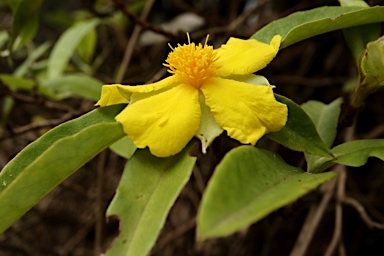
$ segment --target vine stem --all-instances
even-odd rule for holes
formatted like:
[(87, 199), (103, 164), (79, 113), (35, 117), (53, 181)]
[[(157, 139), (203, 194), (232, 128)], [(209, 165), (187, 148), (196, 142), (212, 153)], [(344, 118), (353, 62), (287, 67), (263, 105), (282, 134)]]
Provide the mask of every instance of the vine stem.
[[(121, 63), (116, 79), (116, 83), (121, 83), (124, 77), (126, 71), (131, 59), (133, 53), (134, 47), (135, 46), (139, 36), (142, 29), (140, 25), (136, 23), (134, 27), (134, 29), (125, 50), (124, 56)], [(145, 20), (149, 14), (150, 11), (155, 1), (156, 0), (148, 0), (145, 5), (140, 15), (140, 20)], [(123, 10), (126, 10), (124, 6), (120, 6), (121, 2), (116, 0), (115, 2), (126, 16), (128, 12)]]

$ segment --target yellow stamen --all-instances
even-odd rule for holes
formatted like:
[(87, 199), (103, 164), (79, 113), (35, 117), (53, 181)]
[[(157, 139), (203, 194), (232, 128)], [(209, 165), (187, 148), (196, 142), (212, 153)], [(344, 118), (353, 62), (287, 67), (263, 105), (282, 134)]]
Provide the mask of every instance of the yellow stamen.
[(174, 48), (170, 47), (173, 51), (169, 53), (168, 57), (164, 66), (169, 67), (168, 72), (173, 74), (183, 83), (199, 88), (206, 79), (212, 77), (216, 75), (216, 70), (220, 67), (215, 63), (218, 58), (212, 46), (207, 45), (208, 36), (204, 45), (200, 44), (195, 46), (195, 43), (190, 43), (190, 39), (187, 33), (188, 39), (188, 44), (180, 45)]

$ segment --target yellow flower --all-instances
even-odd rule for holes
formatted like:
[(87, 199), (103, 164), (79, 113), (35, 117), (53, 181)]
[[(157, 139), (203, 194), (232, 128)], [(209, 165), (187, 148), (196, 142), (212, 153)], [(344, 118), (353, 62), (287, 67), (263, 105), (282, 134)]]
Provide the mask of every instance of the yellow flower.
[[(191, 43), (177, 46), (169, 54), (165, 65), (172, 75), (156, 83), (138, 86), (127, 86), (116, 84), (103, 86), (101, 98), (96, 105), (103, 106), (122, 103), (130, 103), (121, 113), (116, 116), (116, 120), (122, 124), (125, 132), (138, 148), (144, 148), (148, 146), (152, 154), (163, 158), (180, 152), (195, 135), (204, 141), (205, 146), (224, 129), (229, 136), (245, 144), (254, 144), (266, 133), (280, 130), (285, 124), (287, 120), (287, 106), (276, 101), (271, 86), (267, 85), (258, 86), (238, 81), (233, 79), (251, 74), (265, 67), (276, 55), (280, 46), (281, 36), (275, 36), (268, 45), (253, 39), (247, 40), (232, 38), (219, 49), (215, 49), (211, 46)], [(204, 132), (210, 129), (212, 134), (203, 140)]]

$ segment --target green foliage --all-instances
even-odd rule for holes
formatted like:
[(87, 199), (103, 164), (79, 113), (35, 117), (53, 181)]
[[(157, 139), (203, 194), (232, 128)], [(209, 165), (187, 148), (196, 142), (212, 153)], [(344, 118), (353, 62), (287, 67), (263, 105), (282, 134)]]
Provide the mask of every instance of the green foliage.
[(61, 75), (64, 71), (70, 58), (76, 50), (82, 40), (91, 30), (95, 28), (100, 21), (97, 19), (90, 19), (92, 20), (83, 21), (76, 24), (64, 32), (57, 43), (56, 43), (48, 60), (48, 68), (47, 66), (48, 80), (53, 79)]
[(14, 76), (19, 77), (23, 77), (26, 75), (33, 64), (46, 53), (51, 46), (51, 43), (47, 42), (45, 42), (36, 48), (27, 58), (15, 71), (13, 74)]
[(384, 160), (384, 139), (374, 139), (370, 140), (357, 140), (344, 143), (333, 148), (332, 151), (335, 155), (336, 159), (334, 162), (345, 165), (354, 167), (358, 167), (366, 164), (369, 157), (375, 157), (381, 159), (379, 160)]
[[(356, 63), (359, 65), (360, 60), (361, 56), (365, 49), (367, 43), (376, 39), (380, 36), (381, 31), (381, 27), (379, 23), (372, 23), (374, 24), (369, 24), (347, 28), (343, 30), (344, 35), (347, 43), (352, 53)], [(370, 7), (365, 1), (361, 0), (344, 0), (340, 2), (341, 6), (351, 6)]]
[(336, 30), (365, 24), (383, 22), (384, 20), (384, 7), (378, 6), (369, 8), (350, 6), (346, 7), (321, 7), (311, 10), (294, 13), (286, 17), (270, 23), (254, 34), (251, 38), (253, 38), (263, 42), (269, 42), (274, 35), (278, 34), (282, 36), (282, 40), (281, 49), (288, 47), (288, 46), (303, 40), (317, 35)]
[(384, 139), (372, 139), (370, 140), (357, 140), (344, 143), (335, 147), (330, 151), (335, 155), (335, 159), (331, 160), (327, 158), (319, 158), (314, 164), (312, 168), (312, 173), (318, 173), (323, 171), (337, 163), (342, 164), (347, 166), (358, 167), (366, 164), (369, 157), (375, 157), (384, 160)]
[[(124, 106), (118, 105), (96, 109), (76, 119), (65, 123), (51, 130), (25, 148), (0, 171), (0, 234), (8, 228), (48, 193), (101, 151), (109, 147), (116, 153), (128, 160), (114, 198), (107, 210), (107, 216), (116, 216), (120, 221), (120, 234), (105, 255), (148, 255), (164, 224), (170, 209), (191, 175), (196, 159), (187, 154), (195, 143), (193, 139), (184, 150), (177, 155), (166, 158), (156, 158), (146, 149), (138, 149), (124, 133), (121, 125), (114, 119)], [(203, 195), (197, 218), (197, 239), (201, 240), (228, 235), (247, 227), (287, 204), (291, 203), (335, 177), (335, 172), (324, 172), (336, 164), (357, 167), (365, 164), (371, 156), (384, 161), (384, 139), (360, 140), (344, 142), (332, 148), (337, 134), (342, 102), (340, 97), (329, 104), (311, 100), (300, 106), (286, 97), (275, 94), (276, 100), (288, 106), (288, 121), (280, 131), (269, 133), (266, 137), (289, 149), (304, 153), (308, 171), (288, 165), (279, 155), (270, 151), (249, 146), (241, 146), (230, 151), (217, 166)], [(98, 40), (98, 26), (107, 20), (100, 18), (89, 18), (78, 21), (63, 32), (56, 43), (45, 42), (35, 47), (31, 41), (38, 30), (38, 12), (43, 1), (16, 0), (7, 2), (13, 12), (11, 33), (0, 31), (0, 48), (8, 42), (8, 49), (25, 57), (11, 74), (0, 73), (0, 81), (13, 92), (24, 91), (36, 93), (51, 100), (60, 101), (76, 96), (85, 100), (95, 101), (99, 99), (103, 82), (94, 77), (95, 59), (102, 58), (96, 51)], [(306, 11), (298, 12), (270, 23), (254, 34), (252, 38), (268, 43), (277, 33), (282, 36), (281, 49), (311, 37), (335, 30), (342, 29), (360, 71), (360, 81), (350, 106), (357, 108), (363, 106), (367, 96), (384, 86), (384, 41), (380, 34), (380, 22), (384, 21), (384, 6), (369, 7), (364, 1), (343, 0), (340, 7), (322, 7)], [(201, 123), (200, 130), (203, 152), (223, 131), (217, 124), (209, 108), (201, 95)], [(233, 75), (226, 78), (256, 85), (270, 85), (265, 76), (247, 75)], [(3, 101), (1, 123), (4, 127), (15, 103), (11, 97)], [(152, 97), (155, 93), (149, 92), (144, 96)], [(145, 2), (140, 0), (140, 9)], [(39, 70), (34, 67), (38, 62)], [(229, 98), (227, 104), (233, 104)]]
[[(332, 157), (330, 151), (327, 145), (322, 140), (317, 132), (313, 123), (306, 113), (302, 110), (300, 106), (287, 98), (280, 95), (275, 94), (276, 99), (282, 103), (286, 104), (288, 108), (288, 120), (285, 126), (280, 131), (267, 134), (267, 137), (293, 150), (309, 153), (316, 155)], [(258, 86), (259, 85), (270, 85), (269, 81), (265, 77), (251, 74), (249, 75), (232, 75), (228, 78)]]
[(319, 185), (334, 177), (335, 173), (331, 172), (319, 174), (309, 174), (299, 169), (288, 165), (276, 154), (268, 151), (247, 146), (241, 146), (229, 152), (217, 167), (214, 174), (211, 178), (205, 192), (200, 206), (198, 215), (197, 238), (201, 240), (214, 237), (225, 236), (242, 229), (255, 222), (281, 207), (294, 201), (314, 189)]
[(92, 100), (97, 101), (100, 96), (103, 83), (96, 79), (91, 77), (84, 74), (70, 74), (68, 75), (64, 75), (54, 79), (49, 80), (42, 84), (41, 87), (42, 90), (47, 92), (50, 97), (58, 100), (67, 98), (74, 95), (80, 96), (84, 98)]
[(83, 37), (77, 48), (77, 52), (83, 60), (87, 62), (88, 63), (90, 63), (94, 53), (96, 47), (97, 41), (97, 33), (95, 29), (96, 28), (93, 28)]
[(275, 95), (277, 100), (287, 105), (288, 107), (288, 114), (289, 118), (286, 124), (280, 131), (267, 134), (267, 137), (293, 150), (321, 156), (332, 157), (330, 150), (320, 137), (312, 121), (304, 111), (297, 104), (285, 97), (279, 95)]
[(158, 158), (150, 154), (149, 150), (138, 150), (128, 162), (126, 166), (115, 196), (107, 211), (107, 216), (115, 215), (119, 217), (121, 233), (110, 250), (105, 254), (110, 256), (120, 255), (133, 256), (148, 255), (152, 246), (153, 246), (171, 207), (184, 186), (189, 179), (195, 162), (194, 158), (188, 156), (188, 151), (194, 143), (190, 143), (183, 151), (176, 155), (168, 158)]
[[(303, 109), (313, 121), (320, 136), (327, 146), (331, 147), (335, 139), (337, 132), (338, 121), (339, 117), (342, 100), (339, 98), (327, 105), (321, 102), (315, 101), (310, 101), (303, 104), (302, 107)], [(315, 164), (321, 157), (315, 155), (311, 155), (306, 153), (305, 157), (307, 161), (307, 168), (308, 172), (312, 172)], [(332, 157), (327, 159), (332, 160)]]
[(35, 35), (37, 31), (38, 27), (38, 11), (43, 1), (41, 0), (32, 1), (26, 0), (20, 0), (18, 1), (8, 1), (12, 8), (14, 13), (14, 16), (12, 22), (12, 31), (10, 40), (8, 48), (11, 50), (15, 49), (19, 49), (32, 39)]
[(135, 152), (137, 148), (136, 147), (130, 139), (126, 136), (124, 136), (124, 137), (110, 146), (110, 149), (118, 155), (127, 159), (131, 158), (132, 156)]
[(12, 90), (32, 90), (33, 86), (34, 88), (35, 83), (33, 80), (27, 79), (22, 78), (7, 74), (1, 74), (0, 76), (0, 80), (5, 84)]
[(0, 233), (3, 232), (28, 210), (46, 195), (50, 191), (83, 165), (115, 141), (124, 136), (121, 125), (112, 118), (121, 110), (122, 106), (118, 105), (95, 110), (75, 120), (68, 122), (53, 129), (31, 144), (16, 156), (0, 173), (0, 220)]

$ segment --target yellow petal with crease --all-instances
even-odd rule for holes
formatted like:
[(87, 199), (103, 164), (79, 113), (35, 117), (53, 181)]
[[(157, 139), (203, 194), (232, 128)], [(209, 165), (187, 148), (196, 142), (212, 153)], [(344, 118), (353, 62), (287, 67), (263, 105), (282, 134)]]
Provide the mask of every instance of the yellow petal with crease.
[(253, 73), (267, 66), (276, 55), (279, 49), (281, 38), (281, 36), (277, 35), (271, 40), (270, 44), (266, 44), (253, 39), (244, 40), (235, 38), (230, 38), (227, 43), (221, 46), (221, 48), (217, 49), (217, 56), (219, 57), (216, 64), (222, 67), (217, 70), (217, 75), (223, 77), (233, 74), (237, 75), (241, 75)]
[(171, 77), (166, 78), (154, 83), (142, 85), (134, 86), (123, 85), (119, 84), (105, 85), (102, 87), (102, 91), (100, 100), (95, 105), (105, 106), (123, 103), (128, 103), (131, 99), (132, 93), (148, 93), (161, 90), (174, 85), (176, 82), (174, 76), (169, 76)]
[(244, 83), (233, 80), (220, 78), (211, 78), (204, 83), (201, 88), (206, 99), (206, 103), (210, 108), (213, 115), (219, 125), (227, 132), (229, 136), (245, 144), (251, 143), (253, 145), (266, 133), (279, 130), (286, 124), (288, 112), (286, 105), (276, 101), (271, 86), (257, 86)]
[(129, 103), (129, 99), (126, 98), (119, 92), (118, 87), (122, 85), (103, 85), (102, 88), (101, 96), (99, 100), (95, 105), (98, 106), (102, 106), (100, 107), (106, 106), (123, 103)]
[(116, 120), (122, 124), (125, 132), (138, 148), (144, 148), (148, 146), (152, 154), (159, 157), (167, 157), (176, 154), (182, 150), (193, 137), (199, 126), (201, 112), (198, 99), (199, 95), (198, 90), (191, 86), (181, 84), (171, 89), (161, 93), (138, 101), (125, 108), (120, 114), (116, 116)]

